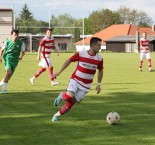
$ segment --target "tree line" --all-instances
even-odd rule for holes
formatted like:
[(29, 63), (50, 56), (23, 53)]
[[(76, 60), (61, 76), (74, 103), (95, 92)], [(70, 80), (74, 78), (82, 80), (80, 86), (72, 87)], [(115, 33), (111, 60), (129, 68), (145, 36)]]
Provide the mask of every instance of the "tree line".
[[(87, 35), (94, 34), (112, 25), (113, 24), (132, 24), (139, 27), (146, 27), (150, 26), (154, 23), (153, 22), (152, 18), (148, 16), (148, 14), (143, 11), (141, 11), (134, 9), (129, 8), (122, 6), (116, 11), (113, 11), (109, 9), (101, 9), (91, 12), (87, 18), (84, 18), (84, 34)], [(53, 34), (73, 34), (74, 36), (74, 41), (76, 42), (81, 39), (80, 38), (80, 33), (82, 36), (83, 29), (82, 31), (83, 25), (83, 19), (77, 19), (73, 18), (70, 14), (64, 13), (64, 14), (57, 16), (52, 15), (50, 21), (51, 27), (55, 28)], [(49, 22), (44, 21), (40, 20), (36, 20), (33, 16), (32, 12), (30, 12), (30, 11), (27, 4), (24, 4), (24, 5), (18, 17), (16, 17), (16, 28), (20, 30), (21, 33), (43, 34), (45, 33), (45, 29), (49, 26)]]

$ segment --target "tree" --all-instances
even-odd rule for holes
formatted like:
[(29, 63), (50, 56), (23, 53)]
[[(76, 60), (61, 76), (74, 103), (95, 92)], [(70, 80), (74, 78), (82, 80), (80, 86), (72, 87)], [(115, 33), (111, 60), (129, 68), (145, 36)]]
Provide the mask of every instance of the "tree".
[(79, 28), (75, 28), (74, 31), (74, 42), (76, 42), (80, 40), (80, 29)]
[(121, 6), (121, 7), (116, 11), (120, 14), (122, 23), (127, 24), (132, 24), (136, 26), (142, 26), (144, 27), (149, 26), (153, 24), (153, 20), (143, 11), (139, 11), (137, 10), (124, 7)]
[(66, 34), (73, 33), (74, 31), (75, 24), (76, 26), (79, 24), (76, 24), (76, 19), (72, 18), (69, 14), (65, 13), (66, 14), (60, 15), (57, 17), (56, 17), (53, 15), (52, 14), (51, 23), (54, 28), (54, 34)]
[(52, 28), (53, 26), (54, 30), (53, 34), (64, 34), (62, 35), (69, 34), (73, 34), (74, 36), (74, 40), (72, 41), (76, 42), (80, 40), (80, 34), (82, 34), (82, 23), (83, 19), (76, 19), (72, 18), (69, 14), (65, 13), (66, 14), (60, 15), (57, 17), (56, 17), (53, 15), (52, 14), (51, 20)]
[(119, 13), (112, 11), (108, 9), (100, 9), (102, 10), (93, 11), (89, 16), (87, 20), (88, 23), (86, 23), (85, 27), (90, 27), (91, 30), (93, 34), (104, 29), (105, 28), (106, 28), (113, 24), (120, 24), (121, 22), (120, 16)]
[(32, 14), (29, 10), (27, 4), (24, 4), (24, 8), (23, 6), (22, 10), (19, 15), (21, 20), (33, 20), (34, 19)]
[(94, 33), (91, 25), (91, 19), (89, 18), (85, 18), (84, 21), (84, 32), (86, 35), (93, 34)]
[(24, 33), (28, 33), (33, 32), (31, 30), (26, 27), (30, 26), (34, 26), (34, 25), (36, 22), (34, 19), (32, 14), (29, 10), (27, 4), (24, 4), (24, 8), (23, 6), (22, 10), (19, 15), (19, 18), (16, 18), (16, 24), (17, 28), (21, 31), (20, 32)]

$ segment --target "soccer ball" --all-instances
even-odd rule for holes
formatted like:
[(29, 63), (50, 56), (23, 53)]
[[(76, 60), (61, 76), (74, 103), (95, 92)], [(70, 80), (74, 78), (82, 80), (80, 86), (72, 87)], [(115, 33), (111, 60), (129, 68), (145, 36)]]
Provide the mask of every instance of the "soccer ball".
[(108, 113), (108, 114), (106, 118), (107, 122), (112, 125), (115, 125), (119, 123), (120, 121), (120, 115), (116, 112), (112, 112)]

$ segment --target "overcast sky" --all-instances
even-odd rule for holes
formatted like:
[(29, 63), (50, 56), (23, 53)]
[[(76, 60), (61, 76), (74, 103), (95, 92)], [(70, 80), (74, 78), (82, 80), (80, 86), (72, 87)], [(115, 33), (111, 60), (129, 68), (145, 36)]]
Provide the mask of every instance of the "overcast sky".
[(10, 8), (14, 7), (17, 16), (18, 16), (23, 7), (25, 3), (27, 4), (30, 11), (33, 15), (35, 19), (39, 20), (48, 21), (49, 17), (49, 12), (55, 16), (66, 13), (70, 14), (73, 18), (79, 18), (88, 17), (90, 13), (96, 10), (102, 9), (106, 9), (107, 8), (111, 10), (115, 11), (121, 7), (119, 6), (124, 6), (128, 8), (137, 9), (135, 10), (143, 11), (149, 15), (153, 20), (155, 23), (155, 0), (0, 0), (0, 8)]

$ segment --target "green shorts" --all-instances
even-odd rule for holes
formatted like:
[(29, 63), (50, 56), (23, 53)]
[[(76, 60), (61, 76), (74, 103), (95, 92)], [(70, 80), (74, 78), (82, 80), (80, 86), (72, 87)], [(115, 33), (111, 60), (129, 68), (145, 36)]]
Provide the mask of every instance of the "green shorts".
[(13, 74), (17, 66), (18, 62), (13, 62), (6, 60), (4, 62), (5, 70), (11, 69), (12, 73)]

